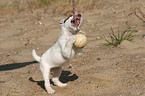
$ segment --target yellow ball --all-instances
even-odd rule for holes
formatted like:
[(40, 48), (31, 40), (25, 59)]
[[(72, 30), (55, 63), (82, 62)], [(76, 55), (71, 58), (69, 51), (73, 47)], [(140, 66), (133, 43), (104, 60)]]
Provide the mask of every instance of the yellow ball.
[(80, 47), (81, 48), (86, 46), (87, 42), (87, 37), (83, 34), (76, 34), (75, 37), (76, 35), (76, 40), (74, 44), (76, 48), (77, 47)]

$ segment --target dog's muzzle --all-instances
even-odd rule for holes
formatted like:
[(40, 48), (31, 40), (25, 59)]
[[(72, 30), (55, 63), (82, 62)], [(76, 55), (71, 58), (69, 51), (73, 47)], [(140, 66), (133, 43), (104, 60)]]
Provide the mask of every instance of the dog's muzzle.
[(81, 15), (79, 14), (75, 16), (76, 17), (72, 19), (71, 22), (72, 26), (75, 27), (79, 27), (81, 23)]

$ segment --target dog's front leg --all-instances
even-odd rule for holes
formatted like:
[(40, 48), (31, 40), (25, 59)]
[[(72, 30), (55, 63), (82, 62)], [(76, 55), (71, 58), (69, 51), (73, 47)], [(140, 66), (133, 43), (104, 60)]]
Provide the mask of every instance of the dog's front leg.
[(72, 48), (74, 43), (76, 39), (75, 35), (72, 36), (68, 39), (70, 40), (67, 40), (65, 44), (62, 46), (61, 45), (62, 49), (61, 47), (62, 54), (64, 57), (69, 58), (73, 57), (75, 54), (74, 50)]

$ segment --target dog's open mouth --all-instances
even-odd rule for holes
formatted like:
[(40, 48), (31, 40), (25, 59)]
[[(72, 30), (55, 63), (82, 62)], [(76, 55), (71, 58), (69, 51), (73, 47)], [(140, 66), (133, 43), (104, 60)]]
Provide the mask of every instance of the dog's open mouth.
[(81, 22), (81, 15), (79, 14), (77, 15), (76, 16), (76, 17), (71, 20), (71, 23), (73, 27), (79, 27)]

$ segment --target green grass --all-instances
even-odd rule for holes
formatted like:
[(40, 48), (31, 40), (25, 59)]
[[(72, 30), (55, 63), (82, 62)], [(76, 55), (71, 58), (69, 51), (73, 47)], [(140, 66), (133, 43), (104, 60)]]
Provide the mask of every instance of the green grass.
[(137, 27), (133, 27), (130, 25), (128, 26), (127, 27), (123, 32), (120, 32), (118, 27), (118, 31), (117, 34), (115, 34), (115, 33), (112, 27), (111, 26), (111, 31), (112, 31), (109, 35), (109, 36), (111, 40), (109, 40), (103, 35), (102, 39), (104, 39), (107, 43), (104, 44), (107, 46), (111, 45), (116, 47), (121, 44), (121, 42), (125, 40), (132, 41), (134, 36), (137, 36), (132, 33), (138, 32), (138, 31), (134, 29)]

